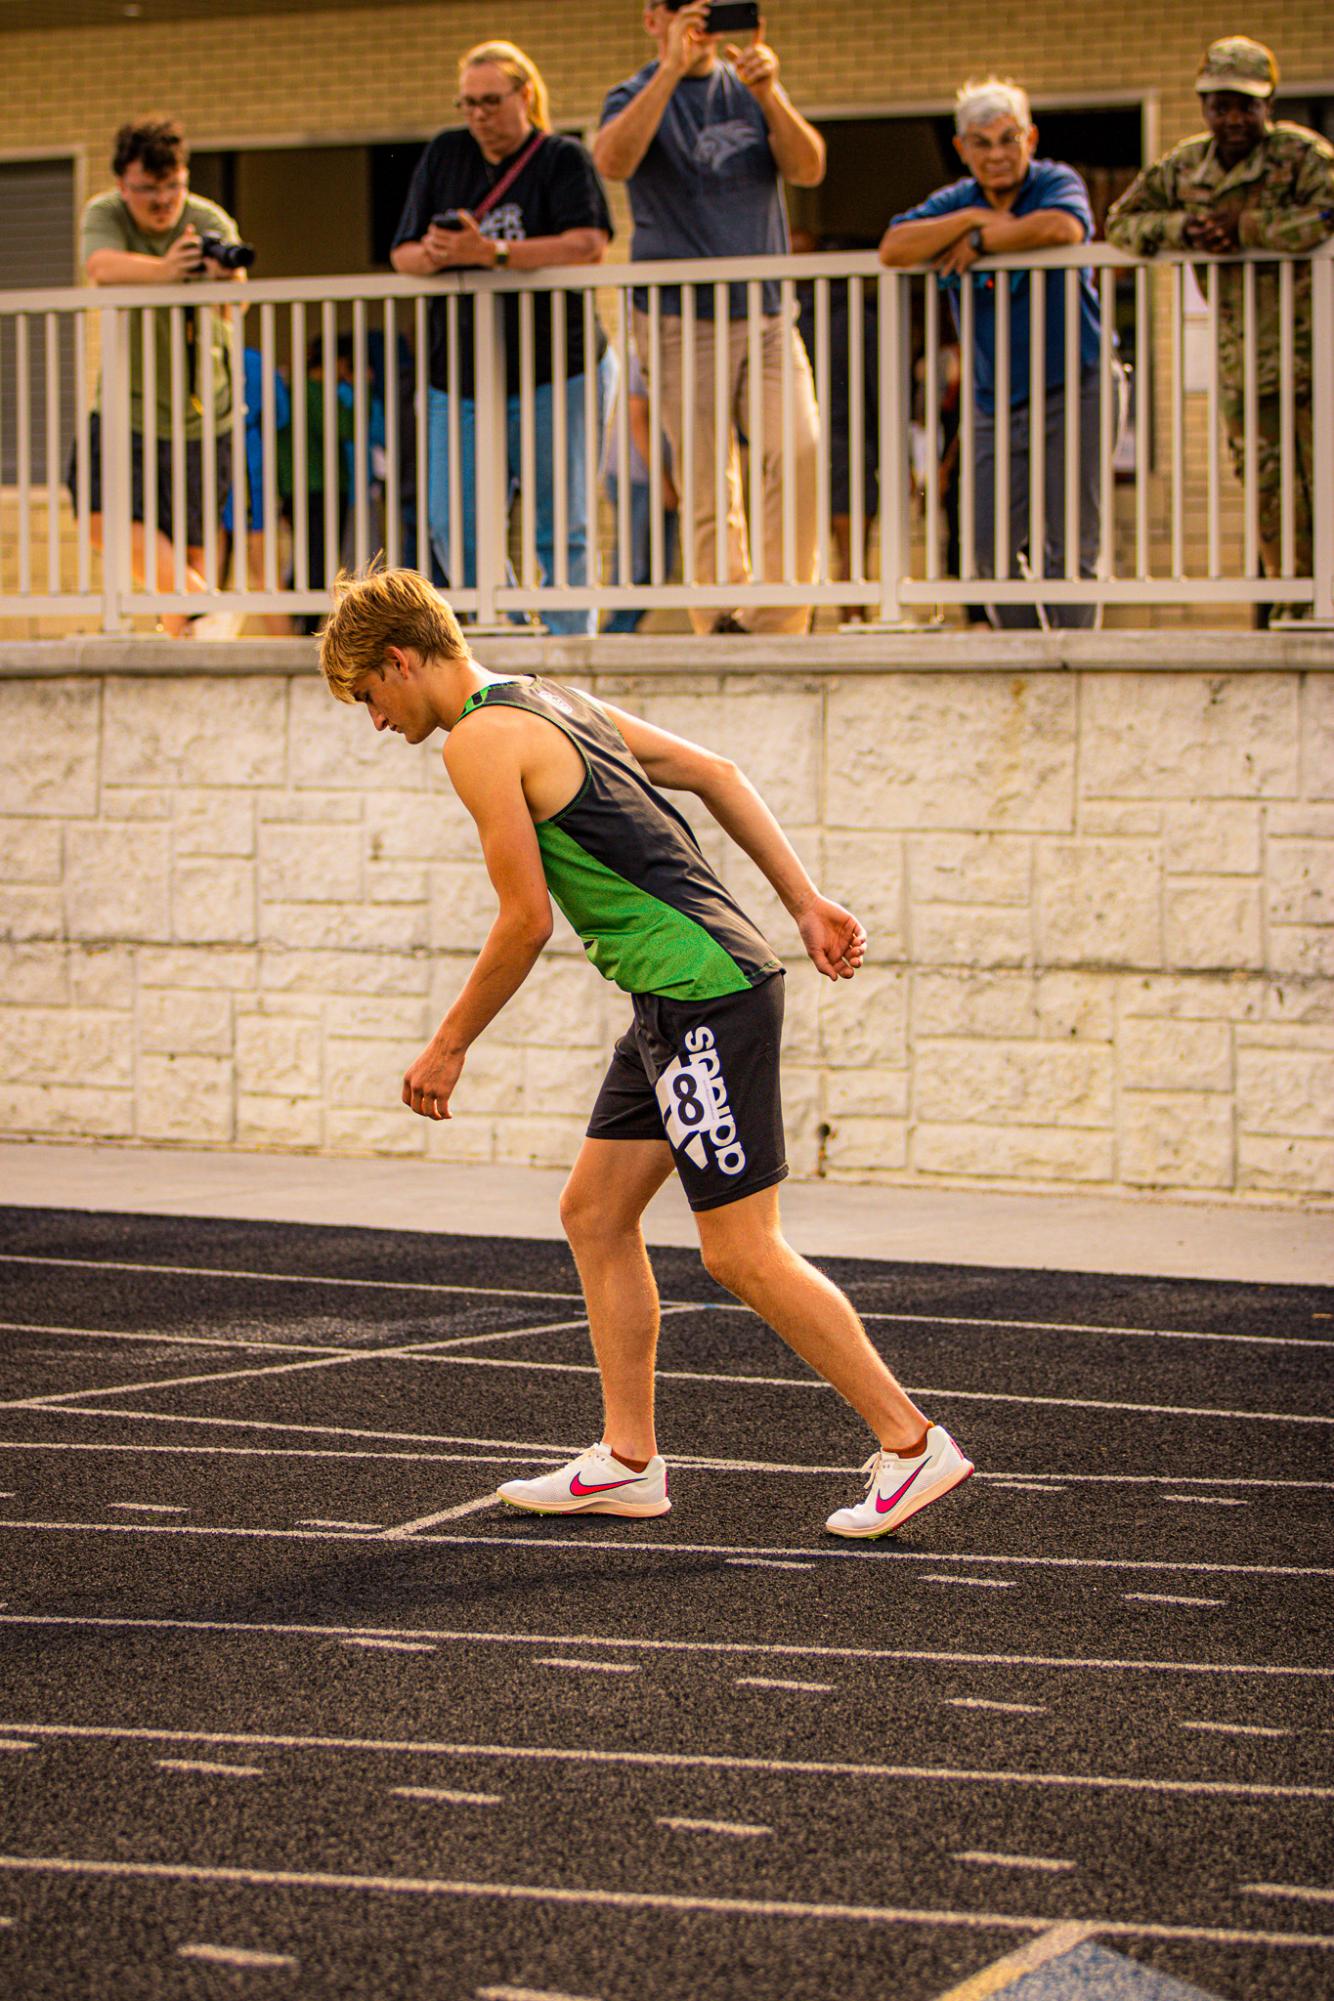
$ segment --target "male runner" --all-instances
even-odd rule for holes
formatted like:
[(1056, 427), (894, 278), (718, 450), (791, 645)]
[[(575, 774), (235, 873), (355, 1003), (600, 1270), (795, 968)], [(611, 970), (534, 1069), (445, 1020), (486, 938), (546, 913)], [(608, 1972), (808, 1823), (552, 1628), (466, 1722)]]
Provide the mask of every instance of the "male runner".
[(786, 1175), (779, 1089), (783, 972), (775, 953), (708, 867), (689, 825), (658, 788), (692, 791), (776, 888), (818, 970), (832, 980), (853, 978), (865, 955), (866, 935), (854, 916), (819, 894), (760, 796), (730, 760), (539, 676), (496, 676), (472, 659), (447, 602), (414, 571), (400, 568), (340, 582), (321, 642), (321, 666), (336, 697), (365, 703), (374, 726), (418, 743), (443, 728), (445, 770), (475, 823), (500, 910), (461, 992), (403, 1081), (403, 1101), (422, 1117), (445, 1119), (470, 1047), (528, 976), (551, 934), (553, 897), (580, 936), (595, 967), (633, 997), (633, 1024), (617, 1043), (578, 1158), (561, 1197), (561, 1218), (579, 1270), (604, 1397), (603, 1439), (556, 1472), (500, 1486), (506, 1503), (540, 1513), (651, 1517), (669, 1512), (667, 1469), (657, 1450), (653, 1412), (659, 1301), (640, 1226), (644, 1209), (675, 1167), (694, 1213), (705, 1266), (715, 1279), (766, 1320), (864, 1418), (878, 1438), (863, 1500), (832, 1515), (825, 1526), (843, 1536), (882, 1536), (961, 1483), (974, 1470), (947, 1433), (918, 1410), (879, 1357), (847, 1298), (783, 1239), (776, 1186)]

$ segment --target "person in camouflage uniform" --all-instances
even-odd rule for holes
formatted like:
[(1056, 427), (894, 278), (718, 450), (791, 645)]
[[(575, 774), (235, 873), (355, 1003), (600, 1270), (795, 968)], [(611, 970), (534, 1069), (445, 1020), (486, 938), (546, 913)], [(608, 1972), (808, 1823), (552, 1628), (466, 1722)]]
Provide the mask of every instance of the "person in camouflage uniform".
[[(1279, 76), (1276, 61), (1266, 46), (1241, 36), (1215, 41), (1205, 54), (1196, 83), (1208, 132), (1189, 139), (1143, 171), (1109, 213), (1105, 232), (1110, 243), (1147, 257), (1164, 248), (1189, 248), (1220, 257), (1244, 249), (1309, 253), (1334, 232), (1334, 148), (1304, 126), (1271, 120), (1268, 107)], [(1282, 502), (1279, 265), (1262, 261), (1256, 268), (1255, 343), (1258, 436), (1256, 440), (1259, 534), (1267, 574), (1281, 575)], [(1296, 460), (1292, 483), (1296, 573), (1309, 576), (1312, 570), (1311, 280), (1309, 263), (1295, 267), (1293, 380)], [(1221, 406), (1235, 471), (1243, 479), (1245, 458), (1243, 266), (1231, 263), (1221, 270), (1218, 291), (1218, 357)]]

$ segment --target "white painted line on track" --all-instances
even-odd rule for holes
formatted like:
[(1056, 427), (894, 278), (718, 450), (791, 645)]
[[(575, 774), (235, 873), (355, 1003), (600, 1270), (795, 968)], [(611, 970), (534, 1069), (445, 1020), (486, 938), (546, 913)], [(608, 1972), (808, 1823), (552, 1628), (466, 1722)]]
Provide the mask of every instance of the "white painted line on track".
[(968, 1576), (925, 1573), (922, 1580), (940, 1584), (963, 1586), (974, 1588), (1016, 1588), (1013, 1580), (967, 1577)]
[(954, 1853), (952, 1859), (969, 1864), (1027, 1869), (1051, 1872), (1062, 1872), (1077, 1869), (1077, 1863), (1071, 1859), (1028, 1856), (982, 1851), (961, 1851)]
[(334, 1519), (336, 1518), (303, 1518), (297, 1525), (304, 1527), (338, 1529), (368, 1533), (382, 1533), (383, 1525), (379, 1523)]
[(578, 1996), (562, 1991), (529, 1988), (506, 1985), (493, 1985), (475, 1990), (475, 2001), (599, 2001), (599, 1997)]
[(1002, 1318), (993, 1319), (932, 1314), (913, 1314), (882, 1312), (867, 1309), (859, 1312), (863, 1321), (885, 1321), (890, 1323), (980, 1329), (1014, 1329), (1019, 1331), (1133, 1337), (1163, 1340), (1197, 1341), (1305, 1348), (1334, 1347), (1334, 1341), (1323, 1337), (1284, 1337), (1197, 1330), (1178, 1330), (1089, 1323), (1051, 1323)]
[(1242, 1498), (1184, 1494), (1162, 1494), (1157, 1497), (1163, 1503), (1186, 1504), (1220, 1507), (1246, 1507), (1250, 1504)]
[(364, 1636), (344, 1638), (341, 1643), (346, 1646), (374, 1650), (401, 1652), (420, 1652), (435, 1651), (435, 1642)]
[[(44, 1405), (41, 1414), (53, 1417), (77, 1416), (119, 1422), (134, 1422), (402, 1442), (417, 1445), (470, 1445), (558, 1461), (581, 1448), (574, 1442), (536, 1445), (530, 1440), (498, 1440), (447, 1434), (427, 1434), (188, 1413)], [(1144, 1474), (1061, 1473), (1050, 1477), (1064, 1484), (1197, 1485), (1334, 1492), (1334, 1480)], [(674, 1454), (673, 1467), (734, 1472), (856, 1476), (858, 1467), (749, 1461)], [(0, 1449), (40, 1452), (45, 1450), (223, 1452), (264, 1454), (266, 1447), (136, 1446), (131, 1444), (0, 1440)], [(447, 1463), (462, 1455), (424, 1451), (394, 1452), (326, 1448), (322, 1450), (287, 1448), (292, 1456), (382, 1459), (426, 1463)], [(1012, 1483), (1021, 1476), (983, 1471), (972, 1476), (980, 1482)], [(1048, 1475), (1038, 1483), (1050, 1489)]]
[[(556, 1549), (569, 1554), (676, 1557), (690, 1555), (732, 1558), (745, 1555), (806, 1559), (811, 1563), (918, 1563), (926, 1561), (1034, 1568), (1168, 1572), (1260, 1578), (1334, 1578), (1334, 1567), (1265, 1565), (1112, 1557), (1088, 1557), (931, 1551), (886, 1546), (884, 1537), (871, 1549), (741, 1546), (640, 1539), (617, 1539), (577, 1534), (568, 1536), (418, 1534), (406, 1539), (420, 1546), (482, 1548), (498, 1547), (517, 1553)], [(278, 1540), (355, 1540), (357, 1531), (168, 1523), (48, 1521), (0, 1518), (0, 1530), (52, 1533)], [(591, 1518), (575, 1517), (585, 1529)], [(380, 1530), (367, 1539), (384, 1539)]]
[(459, 1804), (489, 1807), (502, 1804), (504, 1795), (425, 1786), (420, 1787), (400, 1786), (389, 1789), (392, 1796), (408, 1799), (447, 1804)]
[(1178, 1719), (1178, 1725), (1181, 1729), (1275, 1739), (1289, 1737), (1297, 1733), (1292, 1729), (1288, 1728), (1206, 1720)]
[(164, 1770), (203, 1775), (245, 1778), (263, 1776), (263, 1768), (256, 1766), (240, 1766), (211, 1761), (162, 1758), (155, 1761), (158, 1767)]
[(640, 1671), (639, 1664), (597, 1661), (558, 1657), (540, 1657), (537, 1664), (545, 1667), (581, 1671), (608, 1673), (630, 1674)]
[(327, 1345), (263, 1340), (237, 1336), (208, 1336), (141, 1330), (112, 1330), (44, 1323), (0, 1322), (0, 1331), (28, 1332), (84, 1339), (120, 1342), (251, 1350), (260, 1352), (315, 1354), (344, 1353)]
[(990, 1997), (1012, 1987), (1024, 1976), (1039, 1969), (1096, 1936), (1099, 1928), (1095, 1922), (1075, 1921), (1058, 1923), (1014, 1951), (985, 1967), (939, 1997), (935, 2001), (988, 2001)]
[(107, 1504), (109, 1507), (127, 1511), (155, 1514), (182, 1514), (190, 1512), (185, 1506), (132, 1501), (112, 1501)]
[[(147, 1880), (239, 1884), (249, 1887), (416, 1896), (455, 1897), (635, 1910), (652, 1910), (882, 1924), (896, 1923), (1036, 1933), (1050, 1929), (1050, 1916), (740, 1898), (452, 1879), (399, 1877), (92, 1858), (0, 1855), (0, 1871)], [(1334, 1948), (1334, 1937), (1293, 1932), (1266, 1932), (1229, 1928), (1171, 1925), (1130, 1920), (1097, 1920), (1098, 1933), (1105, 1936), (1299, 1948)]]
[(1065, 1485), (1056, 1485), (1046, 1481), (1030, 1481), (1007, 1479), (995, 1483), (999, 1492), (1003, 1493), (1015, 1491), (1058, 1495), (1066, 1491)]
[(453, 1507), (420, 1517), (381, 1531), (381, 1539), (403, 1540), (446, 1521), (460, 1519), (502, 1504), (494, 1488), (486, 1494)]
[(1239, 1885), (1239, 1889), (1246, 1894), (1302, 1900), (1323, 1903), (1334, 1903), (1334, 1887), (1307, 1885), (1291, 1885), (1267, 1883), (1248, 1883)]
[(249, 1969), (272, 1968), (298, 1969), (299, 1963), (294, 1957), (251, 1949), (225, 1946), (207, 1943), (194, 1943), (178, 1947), (178, 1956), (212, 1964)]
[(766, 1690), (780, 1690), (800, 1692), (823, 1693), (833, 1692), (836, 1684), (821, 1682), (748, 1676), (734, 1678), (734, 1686)]
[[(284, 1639), (409, 1638), (443, 1644), (543, 1647), (593, 1646), (637, 1652), (894, 1662), (1124, 1673), (1128, 1672), (1325, 1680), (1334, 1678), (1334, 1664), (1294, 1665), (1123, 1657), (1056, 1656), (741, 1640), (703, 1640), (648, 1636), (499, 1632), (429, 1628), (397, 1630), (305, 1623), (222, 1621), (95, 1615), (0, 1613), (0, 1625), (150, 1632), (166, 1631)], [(49, 1734), (62, 1734), (60, 1726), (0, 1724), (0, 1732), (21, 1727)], [(90, 1734), (124, 1735), (119, 1729), (100, 1734), (95, 1728)]]
[(130, 1272), (181, 1277), (217, 1278), (232, 1281), (250, 1281), (401, 1292), (531, 1299), (581, 1301), (581, 1293), (434, 1282), (395, 1281), (314, 1274), (277, 1273), (244, 1269), (183, 1266), (150, 1262), (85, 1259), (10, 1253), (0, 1255), (0, 1263)]
[(719, 1820), (678, 1816), (656, 1816), (656, 1824), (675, 1832), (698, 1833), (709, 1833), (732, 1837), (754, 1838), (771, 1836), (774, 1830), (767, 1825), (732, 1822)]
[(38, 1747), (36, 1743), (19, 1739), (0, 1738), (0, 1754), (11, 1752), (15, 1753), (34, 1752)]
[(1012, 1702), (973, 1697), (954, 1697), (943, 1699), (951, 1706), (1016, 1714), (1047, 1714), (1047, 1705)]
[(811, 1571), (812, 1565), (807, 1561), (753, 1557), (731, 1557), (726, 1560), (731, 1567), (753, 1567), (776, 1568), (787, 1570)]
[(1123, 1593), (1123, 1597), (1126, 1602), (1138, 1602), (1195, 1607), (1219, 1607), (1225, 1604), (1225, 1600), (1219, 1598), (1136, 1592)]
[(701, 1770), (955, 1784), (1014, 1785), (1075, 1790), (1151, 1793), (1166, 1796), (1334, 1800), (1334, 1786), (1167, 1779), (1135, 1776), (1016, 1771), (1003, 1768), (961, 1768), (747, 1757), (740, 1755), (482, 1743), (167, 1730), (130, 1727), (22, 1724), (0, 1726), (21, 1729), (32, 1735), (124, 1741), (195, 1743), (241, 1747), (353, 1751), (522, 1763), (561, 1763), (689, 1770)]

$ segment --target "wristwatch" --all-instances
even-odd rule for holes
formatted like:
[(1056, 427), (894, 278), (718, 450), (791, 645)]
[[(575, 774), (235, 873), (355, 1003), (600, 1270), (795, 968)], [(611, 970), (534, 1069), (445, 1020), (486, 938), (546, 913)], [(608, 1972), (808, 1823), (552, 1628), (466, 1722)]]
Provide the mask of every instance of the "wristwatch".
[(984, 244), (981, 226), (976, 226), (968, 233), (968, 242), (975, 255), (984, 255)]
[(508, 268), (510, 260), (510, 251), (508, 243), (502, 240), (496, 240), (494, 244), (495, 254), (495, 268), (502, 270)]

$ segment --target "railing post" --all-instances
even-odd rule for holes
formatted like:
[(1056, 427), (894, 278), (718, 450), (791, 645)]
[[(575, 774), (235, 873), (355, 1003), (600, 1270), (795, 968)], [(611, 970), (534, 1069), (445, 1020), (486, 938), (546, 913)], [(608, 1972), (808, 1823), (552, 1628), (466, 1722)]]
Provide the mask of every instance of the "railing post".
[(1312, 617), (1320, 625), (1334, 627), (1334, 244), (1328, 243), (1311, 258), (1312, 304), (1312, 342), (1311, 346), (1313, 445), (1312, 511), (1314, 599)]
[(102, 630), (111, 635), (125, 632), (128, 623), (121, 604), (130, 589), (131, 438), (128, 351), (130, 312), (119, 308), (104, 308), (101, 312), (101, 372), (100, 453), (103, 580)]
[(474, 295), (475, 329), (475, 554), (477, 589), (476, 629), (504, 630), (496, 606), (496, 593), (506, 582), (508, 537), (508, 484), (506, 364), (501, 296), (493, 288), (480, 288)]
[[(880, 547), (881, 597), (876, 625), (882, 628), (902, 628), (912, 622), (905, 618), (899, 589), (910, 570), (910, 543), (908, 413), (911, 407), (910, 361), (911, 357), (908, 318), (910, 276), (886, 269), (879, 274), (878, 348), (880, 428)], [(936, 282), (932, 273), (925, 282)]]

